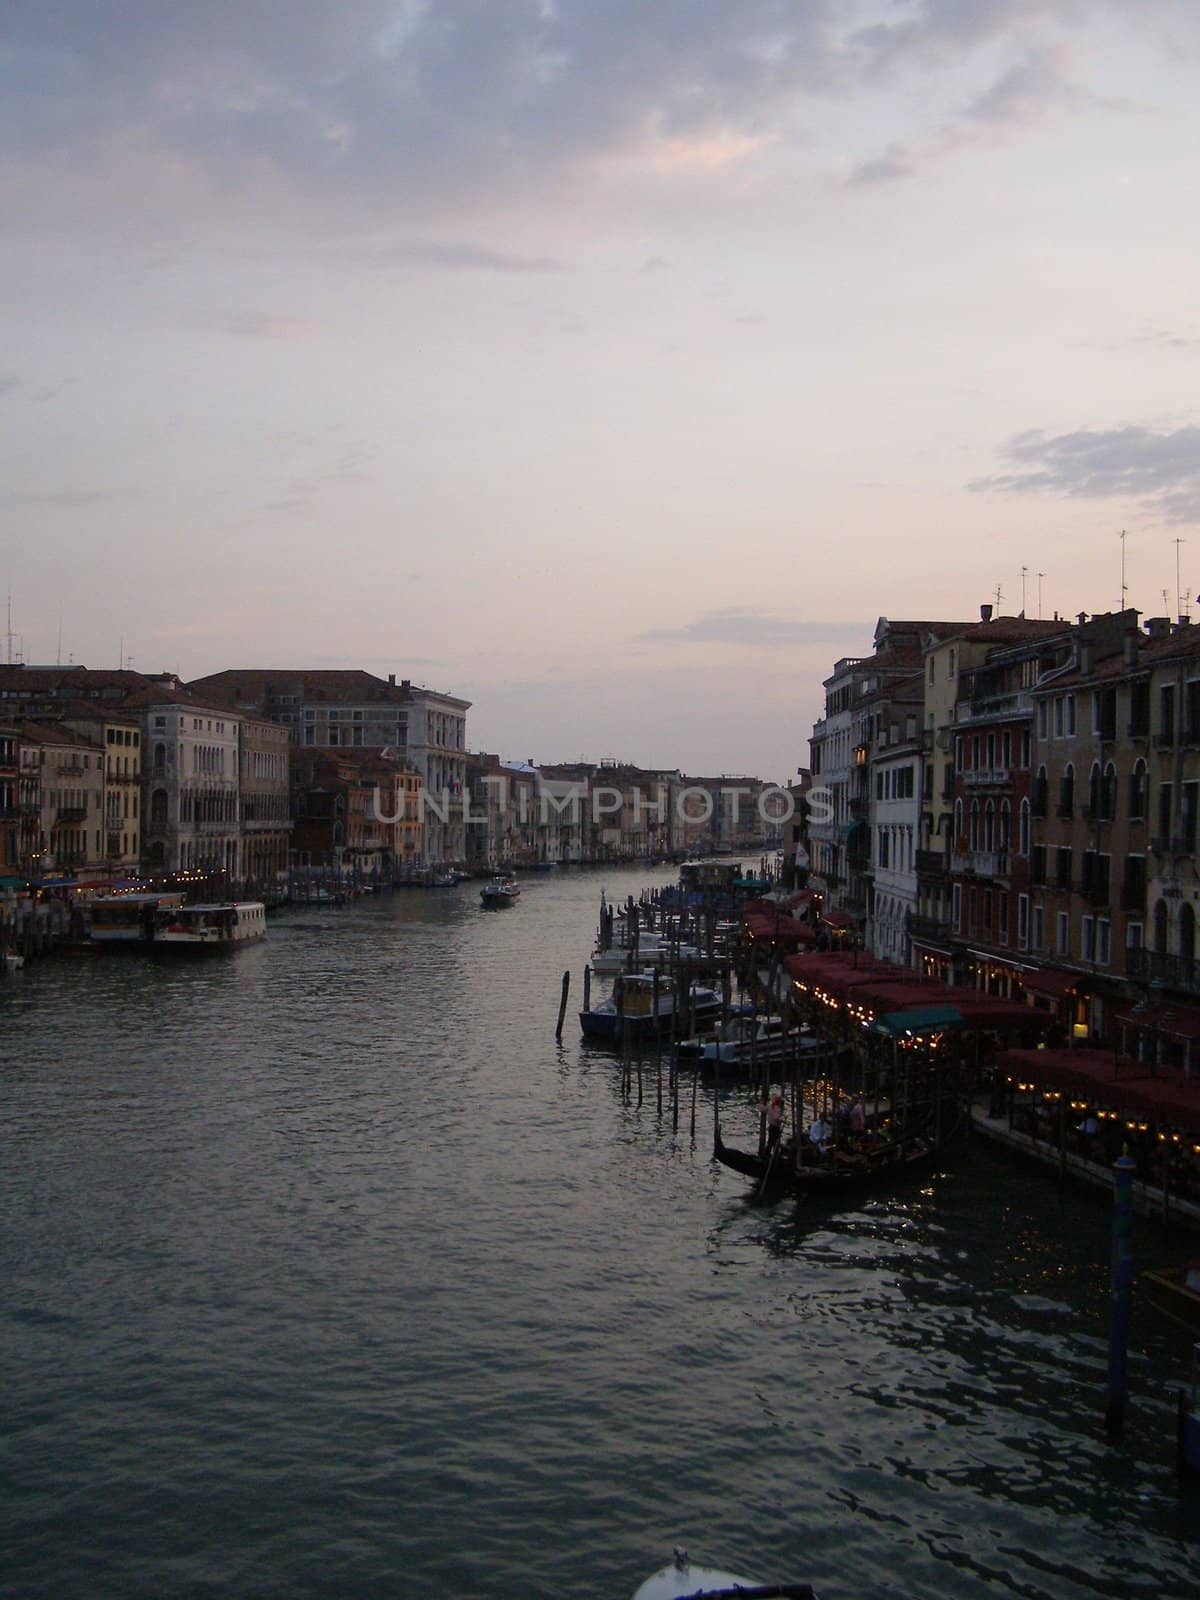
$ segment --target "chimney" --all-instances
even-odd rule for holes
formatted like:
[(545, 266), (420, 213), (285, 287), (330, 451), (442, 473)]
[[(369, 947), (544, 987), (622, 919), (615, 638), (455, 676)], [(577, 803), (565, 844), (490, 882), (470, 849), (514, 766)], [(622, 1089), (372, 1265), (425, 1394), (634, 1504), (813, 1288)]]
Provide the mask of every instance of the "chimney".
[(981, 604), (979, 609), (980, 611), (980, 622), (986, 623), (992, 620), (993, 608), (991, 604)]
[(1086, 611), (1082, 611), (1077, 615), (1076, 620), (1077, 624), (1082, 627), (1088, 621), (1088, 615)]
[(394, 688), (396, 683), (395, 673), (388, 673), (388, 685)]
[(1146, 619), (1145, 628), (1148, 637), (1152, 640), (1158, 640), (1169, 636), (1171, 630), (1169, 617), (1154, 617)]

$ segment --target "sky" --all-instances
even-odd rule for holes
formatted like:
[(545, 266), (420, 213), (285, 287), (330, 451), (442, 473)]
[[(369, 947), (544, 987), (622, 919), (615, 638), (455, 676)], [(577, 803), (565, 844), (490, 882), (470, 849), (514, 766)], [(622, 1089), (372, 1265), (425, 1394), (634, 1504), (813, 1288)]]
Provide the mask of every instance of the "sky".
[(878, 616), (971, 620), (984, 602), (1046, 616), (1113, 609), (1126, 597), (1147, 614), (1174, 613), (1200, 595), (1200, 208), (1195, 204), (1200, 125), (1200, 5), (1187, 0), (545, 0), (47, 0), (7, 1), (0, 33), (0, 574), (11, 599), (13, 656), (200, 676), (229, 666), (367, 667), (469, 698), (468, 743), (518, 760), (605, 759), (784, 780), (801, 764), (834, 660), (869, 652)]

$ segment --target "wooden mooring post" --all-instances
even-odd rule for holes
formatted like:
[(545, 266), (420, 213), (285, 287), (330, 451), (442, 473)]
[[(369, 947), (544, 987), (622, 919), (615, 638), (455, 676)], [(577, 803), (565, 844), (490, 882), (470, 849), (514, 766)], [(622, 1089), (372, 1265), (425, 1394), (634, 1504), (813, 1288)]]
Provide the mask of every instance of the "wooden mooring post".
[(570, 970), (566, 969), (562, 977), (561, 994), (555, 1034), (556, 1040), (561, 1041), (569, 995), (570, 983)]

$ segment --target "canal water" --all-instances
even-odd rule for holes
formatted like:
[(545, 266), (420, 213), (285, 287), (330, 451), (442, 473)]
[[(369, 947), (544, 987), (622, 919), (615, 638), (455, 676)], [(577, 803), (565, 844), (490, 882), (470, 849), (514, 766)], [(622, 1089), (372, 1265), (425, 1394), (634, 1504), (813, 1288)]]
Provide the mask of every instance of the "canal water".
[[(699, 1559), (760, 1577), (812, 1580), (825, 1600), (917, 1596), (1182, 1597), (1200, 1594), (1200, 1501), (1179, 1491), (1173, 1465), (1174, 1392), (1188, 1370), (1189, 1339), (1139, 1301), (1134, 1315), (1129, 1425), (1116, 1447), (1103, 1434), (1109, 1234), (1105, 1207), (974, 1145), (956, 1153), (921, 1187), (865, 1204), (747, 1206), (743, 1179), (710, 1164), (712, 1101), (701, 1097), (694, 1143), (686, 1098), (676, 1133), (648, 1078), (643, 1105), (623, 1103), (615, 1060), (580, 1042), (574, 1008), (603, 884), (618, 899), (669, 873), (565, 871), (530, 879), (516, 908), (484, 913), (473, 885), (282, 913), (263, 946), (192, 964), (115, 956), (55, 959), (0, 985), (0, 1383), (0, 1594), (25, 1600), (118, 1597), (624, 1597), (681, 1542)], [(561, 1048), (552, 1037), (562, 972), (572, 968), (575, 992)], [(1139, 1227), (1143, 1263), (1186, 1248)], [(733, 1093), (721, 1113), (735, 1135), (754, 1126), (748, 1105)]]

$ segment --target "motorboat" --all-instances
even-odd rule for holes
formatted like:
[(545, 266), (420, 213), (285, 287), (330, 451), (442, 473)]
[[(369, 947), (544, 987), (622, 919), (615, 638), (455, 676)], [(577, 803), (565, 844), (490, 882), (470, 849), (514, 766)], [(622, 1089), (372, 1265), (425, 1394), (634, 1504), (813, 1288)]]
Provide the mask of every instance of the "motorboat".
[(496, 878), (485, 885), (481, 891), (481, 903), (484, 908), (496, 909), (513, 905), (521, 893), (520, 885), (510, 877)]
[(588, 1038), (613, 1041), (627, 1035), (635, 1038), (668, 1032), (677, 1012), (690, 1027), (716, 1017), (720, 1012), (722, 1001), (718, 990), (693, 982), (680, 1009), (674, 984), (652, 971), (618, 974), (611, 995), (593, 1008), (579, 1012), (582, 1034)]
[(713, 1600), (804, 1600), (817, 1600), (809, 1584), (790, 1583), (765, 1584), (718, 1569), (692, 1565), (686, 1551), (677, 1548), (672, 1563), (652, 1575), (635, 1592), (633, 1600)]
[(751, 1013), (732, 1016), (711, 1039), (698, 1042), (698, 1049), (693, 1052), (710, 1065), (732, 1070), (742, 1070), (796, 1060), (799, 1055), (816, 1051), (819, 1047), (817, 1033), (811, 1028), (790, 1026), (783, 1017), (775, 1014)]

